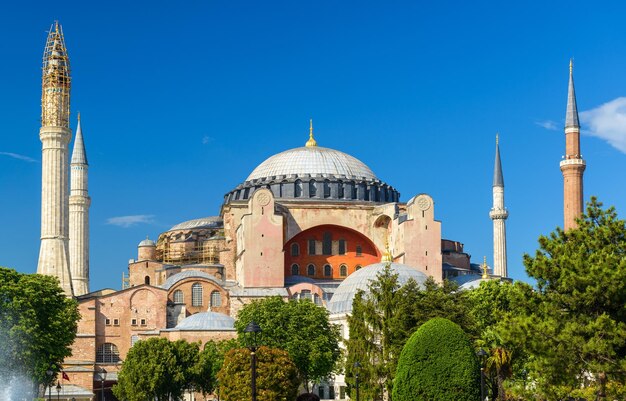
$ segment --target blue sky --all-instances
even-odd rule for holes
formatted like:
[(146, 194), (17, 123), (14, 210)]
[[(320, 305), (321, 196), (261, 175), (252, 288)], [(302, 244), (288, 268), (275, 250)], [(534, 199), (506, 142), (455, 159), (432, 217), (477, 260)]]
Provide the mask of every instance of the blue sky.
[(0, 153), (0, 265), (35, 273), (39, 248), (41, 158), (39, 137), (41, 58), (48, 28), (56, 18), (62, 23), (72, 64), (72, 126), (80, 110), (90, 166), (91, 222), (91, 288), (119, 287), (129, 259), (136, 257), (136, 246), (147, 234), (152, 238), (180, 221), (218, 214), (224, 194), (244, 180), (254, 167), (273, 154), (305, 144), (309, 118), (313, 118), (318, 144), (350, 153), (370, 166), (379, 177), (398, 189), (404, 202), (419, 192), (432, 195), (445, 238), (461, 241), (476, 263), (492, 255), (491, 191), (495, 133), (499, 132), (506, 188), (509, 270), (511, 277), (527, 281), (521, 255), (535, 251), (538, 237), (562, 224), (562, 178), (558, 164), (564, 152), (564, 123), (569, 59), (574, 56), (577, 98), (586, 135), (582, 137), (582, 153), (587, 162), (585, 198), (596, 194), (606, 205), (615, 205), (623, 218), (626, 214), (626, 29), (626, 4), (604, 1), (601, 6), (586, 2), (485, 2), (253, 1), (111, 2), (55, 2), (3, 5), (0, 75), (4, 77), (0, 99), (1, 132)]

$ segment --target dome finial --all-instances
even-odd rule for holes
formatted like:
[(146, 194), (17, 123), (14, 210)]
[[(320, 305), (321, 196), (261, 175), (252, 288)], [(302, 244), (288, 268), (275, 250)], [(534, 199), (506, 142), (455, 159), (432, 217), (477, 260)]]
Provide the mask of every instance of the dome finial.
[(381, 260), (381, 262), (393, 262), (393, 258), (391, 253), (389, 245), (388, 236), (386, 236), (385, 239), (385, 251)]
[(317, 146), (317, 142), (315, 140), (313, 136), (313, 127), (312, 118), (310, 121), (310, 131), (309, 138), (305, 145), (307, 147), (315, 147)]
[(486, 259), (486, 256), (484, 256), (484, 261), (481, 267), (481, 269), (483, 272), (482, 277), (480, 278), (484, 279), (488, 279), (488, 267)]

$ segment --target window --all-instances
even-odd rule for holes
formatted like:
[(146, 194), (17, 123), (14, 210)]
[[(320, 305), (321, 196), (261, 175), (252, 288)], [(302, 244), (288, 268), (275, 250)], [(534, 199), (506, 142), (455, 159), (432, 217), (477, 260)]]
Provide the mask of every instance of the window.
[(338, 198), (341, 199), (344, 197), (344, 185), (342, 181), (338, 182)]
[(202, 306), (203, 302), (202, 303), (203, 292), (202, 285), (198, 283), (194, 283), (192, 286), (192, 306)]
[(291, 256), (299, 256), (299, 244), (297, 243), (293, 243), (291, 246)]
[(324, 266), (324, 275), (328, 277), (332, 275), (332, 267), (328, 264)]
[(357, 245), (356, 248), (356, 256), (362, 256), (362, 249), (361, 245)]
[(211, 292), (211, 299), (210, 301), (211, 307), (218, 307), (222, 306), (222, 303), (221, 294), (219, 291), (215, 290)]
[(319, 306), (323, 305), (320, 297), (316, 292), (313, 297), (314, 303)]
[(363, 267), (361, 265), (357, 265), (355, 269), (356, 271), (357, 269), (357, 271), (361, 269)]
[(131, 324), (132, 326), (136, 326), (137, 324), (137, 319), (131, 319)]
[(296, 180), (295, 183), (294, 192), (294, 196), (297, 197), (302, 197), (302, 188), (303, 190), (302, 181), (300, 180)]
[(300, 299), (305, 299), (312, 300), (312, 295), (310, 290), (302, 290), (300, 294)]
[(307, 274), (310, 276), (314, 276), (315, 274), (315, 266), (313, 264), (309, 264), (307, 268)]
[(141, 326), (145, 326), (147, 325), (146, 320), (147, 319), (141, 319), (140, 322)]
[(316, 184), (314, 180), (311, 180), (309, 183), (309, 195), (311, 198), (316, 196)]
[(106, 318), (105, 321), (105, 325), (110, 326), (111, 324), (111, 320), (108, 318)]
[(291, 267), (291, 275), (299, 275), (299, 266), (297, 264), (293, 264)]
[(184, 295), (182, 291), (180, 290), (176, 290), (173, 295), (173, 299), (174, 303), (179, 304), (180, 304), (184, 303)]
[(324, 198), (328, 198), (331, 196), (330, 183), (327, 179), (326, 181), (325, 179), (323, 188), (324, 192)]
[(347, 275), (347, 266), (345, 265), (341, 265), (340, 268), (340, 274), (342, 277), (346, 277)]
[(116, 363), (120, 362), (119, 351), (116, 345), (111, 343), (104, 343), (97, 348), (96, 355), (96, 363)]
[(318, 388), (318, 395), (320, 399), (324, 399), (324, 394), (325, 396), (324, 389), (321, 385)]
[(345, 255), (346, 253), (346, 242), (344, 239), (340, 239), (338, 242), (338, 251), (339, 255)]
[(113, 319), (113, 325), (115, 326), (119, 326), (119, 319)]
[(134, 346), (137, 341), (139, 341), (139, 339), (138, 335), (132, 335), (131, 338), (131, 347)]
[(144, 280), (145, 284), (149, 285), (150, 283), (150, 278), (149, 276), (145, 276)]
[(340, 399), (344, 399), (346, 396), (346, 386), (340, 386)]
[(315, 255), (316, 253), (316, 243), (315, 239), (309, 239), (308, 242), (308, 254), (311, 255)]
[(332, 236), (330, 232), (324, 232), (323, 235), (322, 250), (322, 254), (325, 255), (331, 255), (332, 253)]

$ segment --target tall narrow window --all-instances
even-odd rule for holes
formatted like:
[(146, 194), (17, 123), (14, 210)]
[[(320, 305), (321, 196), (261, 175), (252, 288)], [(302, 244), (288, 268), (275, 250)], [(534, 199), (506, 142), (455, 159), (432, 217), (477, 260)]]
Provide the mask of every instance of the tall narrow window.
[(301, 180), (296, 180), (295, 183), (294, 192), (294, 196), (297, 197), (302, 197), (302, 189), (303, 189)]
[(315, 239), (309, 239), (308, 242), (308, 254), (311, 255), (315, 255), (316, 253), (316, 243)]
[(104, 343), (97, 348), (96, 355), (96, 363), (116, 363), (120, 362), (119, 352), (118, 348), (115, 344), (109, 343)]
[(291, 256), (299, 256), (299, 244), (297, 243), (293, 243), (291, 246)]
[(149, 285), (150, 283), (150, 278), (149, 276), (145, 276), (144, 280), (145, 284)]
[(346, 277), (347, 275), (347, 266), (345, 265), (341, 265), (340, 268), (340, 274), (342, 277)]
[(325, 255), (331, 255), (332, 253), (332, 237), (330, 232), (325, 232), (323, 233), (322, 254)]
[(174, 303), (179, 304), (185, 303), (184, 302), (184, 295), (182, 291), (180, 290), (176, 290), (174, 293), (173, 297)]
[(328, 264), (324, 266), (324, 275), (328, 277), (330, 277), (332, 274), (332, 267)]
[(361, 245), (357, 245), (356, 248), (356, 256), (362, 256), (362, 249)]
[(203, 291), (202, 285), (198, 283), (194, 283), (192, 286), (192, 306), (202, 306), (203, 302), (202, 303)]
[(331, 195), (330, 185), (330, 181), (325, 179), (323, 187), (324, 193), (324, 198), (329, 198)]
[(309, 183), (309, 196), (312, 198), (316, 196), (316, 184), (314, 180), (311, 180)]
[(315, 266), (313, 264), (309, 264), (307, 268), (307, 274), (310, 276), (314, 276), (315, 274)]
[(339, 255), (345, 255), (346, 253), (346, 242), (344, 239), (340, 239), (338, 242), (338, 251)]
[(295, 276), (295, 275), (299, 275), (299, 266), (297, 264), (293, 264), (291, 267), (291, 274)]
[(338, 183), (338, 198), (340, 199), (344, 198), (344, 183), (340, 181)]
[(131, 347), (134, 346), (137, 341), (139, 341), (139, 336), (137, 335), (132, 335), (131, 338)]
[(215, 290), (211, 292), (210, 303), (211, 307), (218, 307), (222, 306), (222, 303), (221, 294), (219, 291)]

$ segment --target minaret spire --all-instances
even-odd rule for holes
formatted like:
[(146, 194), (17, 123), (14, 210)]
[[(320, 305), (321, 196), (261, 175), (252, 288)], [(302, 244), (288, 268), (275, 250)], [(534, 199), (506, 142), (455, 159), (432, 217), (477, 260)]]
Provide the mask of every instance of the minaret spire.
[(580, 149), (580, 129), (574, 84), (573, 73), (573, 61), (570, 60), (568, 91), (565, 125), (566, 147), (564, 159), (560, 162), (560, 166), (564, 179), (564, 228), (566, 231), (572, 228), (576, 227), (576, 218), (580, 217), (583, 211), (583, 174), (586, 167), (586, 163), (582, 157)]
[(79, 114), (71, 161), (70, 170), (71, 181), (69, 203), (69, 226), (70, 236), (69, 240), (70, 268), (74, 292), (76, 296), (85, 294), (89, 292), (89, 209), (91, 200), (88, 194), (88, 165), (81, 125), (80, 112)]
[(490, 212), (490, 217), (493, 222), (493, 272), (495, 276), (508, 277), (507, 260), (506, 226), (505, 222), (508, 217), (508, 212), (505, 207), (504, 200), (504, 182), (499, 147), (499, 137), (497, 133), (496, 138), (496, 143), (493, 186), (492, 185), (493, 202), (493, 206)]
[(69, 125), (71, 80), (69, 59), (61, 26), (55, 21), (49, 32), (43, 56), (42, 83), (42, 105), (40, 139), (42, 143), (42, 187), (41, 222), (41, 244), (37, 272), (57, 277), (64, 292), (69, 296), (73, 295), (72, 284), (69, 263), (68, 240), (68, 146), (71, 136)]

